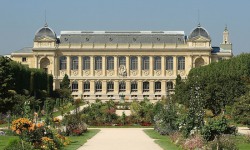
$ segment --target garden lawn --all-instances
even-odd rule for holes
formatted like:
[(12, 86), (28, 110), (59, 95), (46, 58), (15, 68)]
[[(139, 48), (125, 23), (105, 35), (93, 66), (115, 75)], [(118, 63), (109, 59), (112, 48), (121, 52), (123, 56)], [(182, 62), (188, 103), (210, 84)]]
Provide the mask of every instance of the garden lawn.
[(70, 136), (68, 137), (71, 142), (69, 146), (68, 144), (67, 146), (62, 149), (64, 150), (75, 150), (82, 146), (83, 144), (87, 142), (87, 140), (91, 138), (97, 134), (100, 130), (98, 129), (89, 129), (88, 131), (81, 136)]
[(181, 150), (181, 148), (177, 147), (174, 143), (173, 144), (168, 136), (161, 135), (154, 130), (152, 129), (145, 129), (144, 131), (150, 138), (155, 139), (155, 143), (156, 143), (162, 148), (165, 150)]
[(250, 150), (250, 142), (247, 142), (246, 137), (243, 136), (243, 135), (239, 135), (235, 137), (235, 140), (239, 149), (240, 150)]
[(3, 148), (6, 147), (11, 140), (17, 139), (20, 137), (16, 136), (0, 136), (0, 150), (1, 150), (5, 149)]

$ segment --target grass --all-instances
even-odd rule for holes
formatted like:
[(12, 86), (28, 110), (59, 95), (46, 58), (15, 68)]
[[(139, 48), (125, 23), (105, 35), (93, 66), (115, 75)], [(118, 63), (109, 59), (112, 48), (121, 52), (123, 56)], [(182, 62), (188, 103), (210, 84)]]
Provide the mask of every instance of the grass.
[(75, 150), (82, 146), (83, 144), (87, 142), (87, 140), (91, 138), (97, 134), (100, 130), (98, 129), (89, 129), (84, 135), (80, 136), (71, 136), (67, 137), (69, 138), (71, 142), (70, 145), (67, 146), (62, 149), (64, 150)]
[(90, 126), (87, 128), (153, 128), (153, 126), (148, 126), (134, 125), (125, 125), (123, 126)]
[(167, 136), (165, 136), (161, 135), (154, 130), (152, 129), (145, 129), (144, 131), (150, 138), (155, 139), (155, 143), (156, 143), (162, 148), (165, 150), (181, 150), (181, 148), (180, 148), (173, 143), (171, 141), (169, 137)]
[(235, 138), (235, 140), (239, 149), (240, 150), (250, 150), (250, 142), (247, 142), (246, 137), (242, 135), (237, 135)]
[(11, 140), (17, 139), (20, 137), (16, 136), (0, 136), (0, 150), (1, 150), (5, 149), (3, 148), (6, 147)]

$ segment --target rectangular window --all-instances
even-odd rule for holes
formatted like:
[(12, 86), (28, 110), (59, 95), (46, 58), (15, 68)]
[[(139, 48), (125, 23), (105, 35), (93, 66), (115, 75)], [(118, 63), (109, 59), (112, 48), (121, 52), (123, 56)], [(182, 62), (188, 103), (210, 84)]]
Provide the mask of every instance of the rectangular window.
[(173, 57), (167, 57), (166, 60), (166, 70), (173, 70)]
[(90, 70), (90, 57), (83, 57), (83, 70)]
[(22, 62), (26, 62), (27, 60), (27, 58), (26, 57), (22, 57)]

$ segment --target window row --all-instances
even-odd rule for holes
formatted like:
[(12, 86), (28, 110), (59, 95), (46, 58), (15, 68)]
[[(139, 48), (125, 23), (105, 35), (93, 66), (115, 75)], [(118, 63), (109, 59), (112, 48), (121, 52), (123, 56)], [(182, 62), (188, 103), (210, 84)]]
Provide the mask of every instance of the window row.
[[(79, 67), (79, 63), (77, 55), (72, 57), (70, 57), (70, 66), (71, 70), (77, 70)], [(138, 70), (138, 57), (135, 56), (131, 56), (129, 61), (130, 65), (130, 70)], [(98, 56), (94, 57), (94, 69), (97, 70), (101, 70), (102, 68), (103, 61), (101, 56)], [(149, 70), (150, 68), (150, 61), (148, 56), (144, 56), (143, 58), (142, 56), (141, 66), (142, 70)], [(106, 60), (106, 69), (109, 70), (114, 70), (114, 57), (112, 56), (108, 56)], [(83, 57), (82, 65), (82, 69), (85, 70), (90, 70), (90, 57), (88, 56), (84, 56), (86, 57)], [(185, 57), (183, 56), (179, 56), (181, 57), (177, 57), (178, 69), (179, 70), (185, 70)], [(161, 70), (162, 65), (161, 62), (161, 58), (160, 56), (156, 56), (155, 58), (154, 56), (154, 70)], [(172, 56), (168, 56), (167, 58), (166, 56), (166, 63), (165, 61), (166, 70), (173, 70), (173, 58)], [(60, 70), (66, 70), (67, 68), (67, 57), (65, 56), (61, 56), (60, 59)], [(121, 65), (126, 66), (126, 57), (124, 56), (122, 56), (118, 58), (118, 67), (123, 66)]]
[[(102, 88), (103, 84), (101, 81), (97, 81), (96, 83), (95, 81), (95, 92), (102, 92)], [(130, 86), (131, 90), (131, 92), (138, 92), (138, 83), (136, 81), (132, 81)], [(114, 92), (114, 83), (113, 81), (109, 81), (108, 83), (107, 81), (107, 92)], [(126, 90), (126, 82), (122, 81), (120, 82), (119, 83), (119, 92), (125, 92)], [(89, 83), (88, 81), (83, 83), (83, 92), (90, 92), (90, 81)], [(143, 92), (149, 92), (149, 89), (150, 85), (148, 81), (144, 81), (142, 86), (143, 88)], [(161, 82), (157, 81), (159, 82), (155, 82), (154, 87), (155, 92), (161, 92)], [(72, 82), (72, 92), (78, 92), (78, 83), (79, 82), (76, 81)], [(168, 81), (166, 85), (167, 90), (173, 89), (173, 82), (169, 81)]]

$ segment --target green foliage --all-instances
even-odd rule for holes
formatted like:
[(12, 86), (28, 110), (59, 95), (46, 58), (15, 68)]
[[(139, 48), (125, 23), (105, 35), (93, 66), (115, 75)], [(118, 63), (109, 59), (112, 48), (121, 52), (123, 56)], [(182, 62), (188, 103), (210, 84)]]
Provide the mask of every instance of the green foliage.
[(63, 89), (70, 89), (70, 82), (69, 78), (67, 74), (66, 73), (61, 83), (60, 84), (60, 88)]
[(178, 130), (178, 117), (176, 107), (172, 100), (170, 99), (168, 99), (167, 104), (160, 103), (158, 104), (158, 108), (160, 108), (160, 109), (157, 113), (154, 118), (155, 123), (155, 127), (154, 127), (156, 131), (160, 133), (162, 135), (168, 135)]
[(67, 115), (63, 118), (63, 122), (66, 126), (66, 135), (73, 135), (73, 136), (77, 135), (77, 136), (81, 135), (85, 132), (87, 131), (87, 126), (83, 119), (83, 118), (84, 117), (79, 114), (69, 114), (71, 115)]
[(135, 101), (135, 100), (131, 103), (130, 107), (131, 111), (131, 114), (135, 116), (136, 117), (137, 123), (152, 123), (153, 121), (154, 114), (153, 113), (154, 109), (154, 105), (147, 99), (144, 100), (139, 102), (140, 101)]
[(8, 145), (3, 149), (6, 150), (23, 150), (21, 149), (29, 150), (33, 150), (34, 148), (30, 143), (23, 141), (22, 141), (18, 139), (13, 139), (15, 140), (11, 140)]
[(236, 132), (236, 127), (232, 126), (229, 126), (228, 122), (224, 116), (220, 117), (218, 117), (209, 119), (206, 125), (205, 124), (201, 131), (201, 134), (205, 140), (210, 141), (214, 140), (217, 136), (218, 137), (223, 134), (235, 134)]
[(234, 104), (232, 112), (232, 115), (235, 122), (238, 123), (242, 124), (247, 125), (250, 127), (250, 92), (248, 92), (248, 93), (239, 98), (235, 104)]
[(103, 103), (99, 100), (97, 100), (96, 103), (94, 103), (90, 104), (87, 108), (86, 106), (81, 113), (84, 115), (84, 120), (87, 124), (92, 125), (110, 125), (116, 123), (116, 121), (118, 117), (115, 112), (116, 111), (115, 107), (115, 103), (111, 100), (104, 103)]
[(250, 70), (250, 54), (243, 54), (229, 60), (221, 61), (217, 63), (213, 63), (206, 66), (201, 67), (197, 68), (193, 68), (189, 73), (188, 78), (185, 82), (179, 82), (176, 86), (175, 93), (175, 97), (176, 101), (189, 107), (190, 103), (186, 103), (191, 99), (191, 89), (188, 87), (196, 87), (194, 86), (197, 82), (199, 79), (199, 88), (202, 89), (205, 108), (212, 110), (213, 114), (216, 115), (220, 114), (223, 109), (228, 105), (231, 106), (239, 96), (244, 95), (247, 90), (247, 84), (249, 84)]
[(13, 90), (13, 85), (14, 87), (13, 80), (13, 72), (12, 74), (10, 64), (11, 60), (9, 58), (5, 57), (0, 57), (0, 112), (5, 112), (9, 109), (8, 105), (9, 103), (9, 99), (10, 95), (9, 94), (9, 90)]
[(208, 147), (209, 147), (213, 150), (237, 150), (239, 149), (233, 137), (229, 135), (222, 135), (222, 136), (215, 140), (208, 143)]

